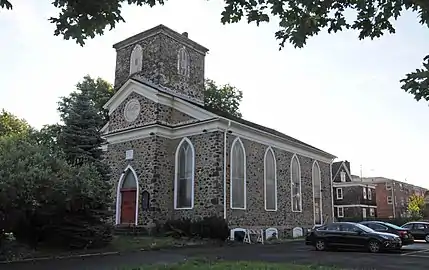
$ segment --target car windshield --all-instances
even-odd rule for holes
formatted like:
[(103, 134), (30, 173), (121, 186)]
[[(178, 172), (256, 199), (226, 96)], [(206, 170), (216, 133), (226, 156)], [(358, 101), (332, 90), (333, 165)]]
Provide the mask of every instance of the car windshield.
[(396, 225), (389, 223), (382, 223), (386, 225), (387, 225), (392, 228), (396, 230), (404, 230), (404, 228), (402, 228)]
[(360, 224), (356, 224), (356, 226), (364, 231), (369, 233), (374, 232), (375, 232), (374, 230), (364, 225)]

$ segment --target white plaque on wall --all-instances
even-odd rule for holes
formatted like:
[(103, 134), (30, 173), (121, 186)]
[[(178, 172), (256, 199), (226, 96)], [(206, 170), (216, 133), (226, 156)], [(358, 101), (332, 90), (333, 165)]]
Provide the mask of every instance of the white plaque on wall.
[(133, 150), (131, 149), (132, 150), (127, 150), (125, 154), (126, 154), (126, 158), (125, 156), (126, 160), (134, 159), (133, 158)]

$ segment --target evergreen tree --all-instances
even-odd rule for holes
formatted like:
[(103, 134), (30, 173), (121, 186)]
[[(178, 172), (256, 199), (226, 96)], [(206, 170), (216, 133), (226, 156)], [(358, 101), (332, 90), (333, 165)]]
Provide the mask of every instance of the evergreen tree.
[(62, 238), (66, 238), (71, 239), (70, 244), (74, 247), (98, 246), (102, 243), (106, 243), (111, 236), (109, 221), (112, 214), (109, 210), (111, 203), (111, 195), (110, 172), (108, 167), (103, 161), (103, 153), (101, 147), (104, 141), (99, 130), (103, 120), (90, 96), (88, 90), (82, 89), (79, 93), (75, 93), (74, 97), (63, 109), (60, 113), (62, 117), (63, 125), (58, 137), (58, 142), (64, 153), (64, 156), (67, 162), (78, 170), (77, 178), (68, 183), (67, 188), (69, 198), (66, 206), (68, 218), (62, 220)]

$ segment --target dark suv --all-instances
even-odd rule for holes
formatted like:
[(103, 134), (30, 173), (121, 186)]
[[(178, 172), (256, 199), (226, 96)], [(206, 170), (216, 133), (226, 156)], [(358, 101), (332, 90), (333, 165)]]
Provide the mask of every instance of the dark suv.
[(429, 242), (429, 222), (410, 222), (403, 225), (401, 226), (404, 228), (408, 229), (411, 234), (413, 235), (414, 239), (419, 240), (425, 240), (428, 244)]

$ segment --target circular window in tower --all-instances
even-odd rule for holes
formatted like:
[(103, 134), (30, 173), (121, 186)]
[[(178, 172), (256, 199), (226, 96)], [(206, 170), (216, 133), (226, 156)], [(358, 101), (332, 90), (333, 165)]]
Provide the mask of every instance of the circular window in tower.
[(128, 122), (132, 122), (136, 120), (140, 113), (141, 107), (140, 102), (136, 99), (135, 98), (130, 100), (126, 103), (124, 110), (124, 116), (126, 121)]

